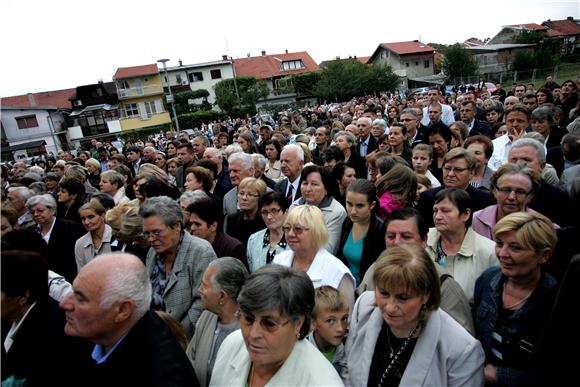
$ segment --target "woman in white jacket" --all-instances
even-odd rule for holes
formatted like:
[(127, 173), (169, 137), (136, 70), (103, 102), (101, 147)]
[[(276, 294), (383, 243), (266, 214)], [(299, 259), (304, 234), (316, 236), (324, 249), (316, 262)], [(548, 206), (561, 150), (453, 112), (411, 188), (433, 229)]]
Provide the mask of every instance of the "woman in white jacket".
[(439, 309), (440, 298), (439, 277), (434, 263), (420, 246), (402, 245), (387, 250), (377, 262), (374, 274), (375, 292), (364, 292), (357, 301), (353, 310), (346, 348), (348, 372), (344, 383), (348, 386), (484, 386), (484, 355), (481, 345), (467, 331), (445, 312)]

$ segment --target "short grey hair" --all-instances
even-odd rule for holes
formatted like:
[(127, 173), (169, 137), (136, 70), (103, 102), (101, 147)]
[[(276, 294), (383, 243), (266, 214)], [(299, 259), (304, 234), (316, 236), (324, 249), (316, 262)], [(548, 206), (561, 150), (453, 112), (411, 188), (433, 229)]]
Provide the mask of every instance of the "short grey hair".
[(541, 106), (535, 109), (534, 109), (531, 115), (531, 120), (542, 121), (547, 121), (551, 128), (552, 128), (555, 123), (554, 118), (554, 116), (552, 108), (548, 106)]
[(88, 174), (87, 170), (83, 167), (79, 165), (72, 165), (67, 169), (65, 171), (63, 176), (74, 177), (80, 180), (84, 183), (87, 180)]
[(304, 151), (299, 145), (293, 144), (288, 144), (283, 147), (283, 150), (293, 150), (296, 154), (298, 159), (302, 161), (304, 161)]
[(200, 138), (203, 145), (207, 146), (206, 147), (210, 145), (210, 142), (207, 136), (203, 135), (198, 135), (193, 138)]
[[(108, 309), (115, 303), (127, 299), (132, 299), (135, 305), (135, 309), (131, 318), (136, 321), (143, 317), (150, 308), (152, 292), (152, 287), (148, 273), (143, 263), (140, 266), (124, 263), (119, 266), (109, 271), (105, 280), (106, 285), (103, 291), (100, 306), (103, 309)], [(122, 255), (118, 253), (112, 253), (99, 256), (93, 260), (98, 260), (104, 257)], [(130, 255), (138, 260), (138, 256)], [(131, 254), (121, 254), (125, 256)]]
[(412, 108), (406, 108), (401, 112), (401, 116), (403, 114), (411, 114), (414, 118), (418, 118), (419, 116), (418, 111), (416, 109)]
[(253, 160), (250, 154), (243, 152), (237, 152), (232, 154), (231, 154), (228, 159), (228, 164), (232, 164), (237, 161), (241, 161), (243, 169), (244, 168), (252, 168), (254, 167), (253, 162)]
[(346, 138), (348, 142), (349, 142), (353, 145), (356, 145), (356, 137), (351, 132), (344, 130), (342, 130), (340, 131), (334, 135), (334, 140), (336, 143), (336, 139), (341, 136)]
[(250, 275), (242, 288), (237, 300), (241, 311), (245, 313), (252, 313), (276, 310), (283, 316), (295, 323), (300, 317), (304, 317), (299, 339), (306, 337), (310, 330), (311, 316), (314, 306), (314, 289), (312, 281), (305, 272), (295, 269), (275, 264), (271, 264), (262, 267)]
[(260, 169), (265, 168), (267, 163), (267, 160), (265, 156), (259, 153), (253, 153), (252, 156), (255, 162), (257, 159)]
[(372, 126), (378, 125), (379, 126), (384, 129), (386, 129), (387, 125), (385, 120), (381, 119), (375, 119), (372, 124)]
[(139, 214), (143, 219), (155, 216), (162, 218), (166, 226), (172, 227), (179, 223), (183, 229), (183, 215), (181, 209), (176, 201), (166, 196), (148, 198), (140, 207)]
[(18, 186), (20, 187), (12, 187), (8, 188), (8, 192), (15, 192), (20, 198), (22, 200), (25, 202), (32, 197), (35, 196), (35, 192), (30, 189), (26, 187), (22, 187)]
[(213, 147), (207, 147), (205, 151), (205, 152), (209, 151), (214, 157), (218, 157), (222, 156), (222, 152), (220, 149)]
[(101, 177), (105, 177), (108, 178), (110, 183), (113, 184), (117, 185), (117, 189), (124, 187), (125, 181), (123, 177), (120, 173), (114, 170), (108, 170), (106, 171), (101, 173)]
[(204, 192), (202, 191), (186, 191), (180, 196), (179, 200), (179, 204), (186, 204), (186, 206), (188, 206), (199, 200), (210, 197)]
[(50, 209), (56, 210), (57, 206), (57, 203), (54, 197), (50, 194), (42, 194), (44, 195), (39, 195), (33, 196), (26, 201), (26, 206), (27, 210), (31, 210), (35, 205), (41, 204)]
[(357, 119), (357, 125), (359, 120), (366, 120), (369, 126), (373, 126), (372, 125), (373, 122), (371, 118), (367, 117), (361, 117)]
[(522, 138), (517, 140), (513, 143), (510, 151), (517, 148), (531, 147), (536, 149), (537, 157), (540, 164), (545, 164), (546, 160), (546, 151), (543, 144), (536, 139), (528, 138)]
[(231, 257), (221, 257), (210, 262), (208, 266), (217, 269), (211, 279), (212, 284), (217, 291), (223, 290), (227, 294), (229, 298), (236, 302), (241, 289), (249, 275), (248, 271), (244, 265), (239, 259)]
[(240, 145), (236, 144), (230, 144), (224, 149), (223, 153), (225, 157), (229, 160), (229, 157), (236, 153), (243, 153), (243, 150)]

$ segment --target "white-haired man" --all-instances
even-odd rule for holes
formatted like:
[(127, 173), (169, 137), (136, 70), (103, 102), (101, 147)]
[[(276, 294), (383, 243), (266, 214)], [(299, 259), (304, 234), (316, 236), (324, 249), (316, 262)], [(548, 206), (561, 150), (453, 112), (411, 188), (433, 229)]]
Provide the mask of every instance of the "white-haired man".
[(194, 386), (199, 385), (192, 367), (183, 350), (164, 321), (153, 312), (149, 311), (151, 300), (151, 286), (148, 274), (142, 262), (135, 256), (123, 253), (112, 253), (97, 257), (83, 267), (73, 282), (73, 293), (69, 294), (60, 304), (66, 315), (65, 333), (70, 336), (85, 338), (95, 344), (91, 355), (94, 362), (87, 362), (83, 369), (76, 369), (75, 373), (83, 375), (82, 381), (76, 380), (79, 384), (91, 386), (101, 386), (106, 384), (159, 386), (163, 385), (182, 386)]
[(289, 144), (283, 147), (280, 157), (281, 169), (286, 178), (276, 183), (274, 190), (280, 192), (288, 199), (290, 203), (301, 197), (300, 182), (301, 173), (304, 166), (304, 151), (300, 146), (293, 144)]

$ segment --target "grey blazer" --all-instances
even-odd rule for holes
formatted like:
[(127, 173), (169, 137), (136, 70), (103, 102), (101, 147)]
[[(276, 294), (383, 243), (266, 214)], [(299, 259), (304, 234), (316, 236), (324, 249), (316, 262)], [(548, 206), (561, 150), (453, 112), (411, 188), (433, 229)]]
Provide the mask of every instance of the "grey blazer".
[[(484, 386), (484, 353), (480, 343), (443, 310), (437, 309), (430, 314), (424, 327), (421, 332), (408, 364), (403, 374), (400, 385), (405, 386)], [(375, 302), (374, 292), (365, 292), (360, 296), (355, 305), (352, 313), (348, 339), (346, 344), (347, 374), (345, 381), (345, 386), (366, 386), (368, 382), (368, 376), (376, 343), (384, 320), (380, 310), (374, 306)]]
[[(185, 233), (165, 288), (164, 297), (166, 312), (180, 322), (188, 337), (191, 338), (194, 331), (195, 324), (203, 311), (201, 299), (197, 292), (199, 286), (204, 272), (210, 262), (217, 258), (211, 244), (205, 240)], [(154, 249), (150, 248), (146, 260), (146, 266), (150, 277), (155, 263), (154, 261), (156, 254)]]

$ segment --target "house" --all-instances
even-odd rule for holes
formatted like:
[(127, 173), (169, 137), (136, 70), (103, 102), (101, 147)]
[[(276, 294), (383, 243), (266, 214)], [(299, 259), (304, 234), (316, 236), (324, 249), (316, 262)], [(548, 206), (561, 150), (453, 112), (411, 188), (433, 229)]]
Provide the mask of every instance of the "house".
[(120, 104), (120, 126), (123, 131), (139, 130), (170, 125), (171, 121), (169, 113), (166, 112), (163, 106), (162, 100), (164, 92), (161, 77), (159, 74), (159, 70), (156, 64), (147, 64), (138, 66), (118, 68), (113, 77), (116, 87), (118, 97)]
[(480, 74), (494, 73), (511, 70), (511, 65), (517, 53), (523, 51), (531, 51), (536, 46), (533, 44), (487, 44), (483, 46), (468, 47), (467, 49), (474, 58), (479, 67)]
[(359, 57), (355, 56), (350, 56), (346, 58), (341, 59), (338, 55), (335, 59), (331, 60), (327, 60), (320, 63), (319, 66), (322, 69), (326, 68), (330, 63), (337, 61), (341, 61), (354, 60), (359, 62), (363, 64), (368, 64), (368, 59), (369, 61), (370, 57), (371, 56)]
[(539, 31), (545, 33), (548, 29), (547, 27), (534, 23), (526, 23), (524, 24), (506, 25), (493, 37), (485, 44), (492, 46), (502, 44), (511, 44), (515, 43), (515, 39), (521, 32), (526, 31)]
[(225, 54), (221, 60), (187, 65), (183, 65), (181, 60), (179, 60), (179, 66), (167, 67), (167, 77), (163, 71), (160, 72), (163, 78), (163, 87), (168, 91), (167, 85), (169, 84), (173, 93), (203, 89), (207, 90), (209, 94), (207, 101), (212, 104), (216, 101), (214, 86), (221, 80), (233, 78), (233, 66), (232, 61), (228, 59)]
[(2, 160), (18, 160), (45, 154), (57, 154), (68, 142), (66, 117), (72, 109), (69, 99), (76, 89), (65, 89), (0, 98), (0, 107), (2, 142)]
[(287, 78), (288, 76), (312, 72), (320, 70), (318, 66), (306, 51), (291, 53), (286, 52), (282, 54), (267, 55), (265, 51), (261, 51), (261, 56), (243, 58), (234, 60), (235, 75), (238, 77), (256, 77), (254, 78), (265, 80), (269, 90), (269, 94), (266, 99), (257, 103), (258, 106), (265, 104), (281, 104), (293, 102), (297, 101), (297, 96)]
[(74, 109), (67, 118), (68, 126), (69, 139), (75, 143), (87, 142), (96, 137), (102, 141), (113, 140), (117, 139), (116, 133), (121, 132), (119, 102), (115, 83), (111, 82), (105, 83), (101, 81), (96, 84), (78, 86), (70, 99), (71, 104)]
[(400, 88), (404, 90), (409, 87), (409, 80), (416, 81), (421, 81), (421, 78), (431, 76), (435, 74), (435, 49), (417, 40), (412, 41), (385, 43), (380, 43), (368, 61), (368, 63), (386, 63), (390, 64), (393, 70), (401, 79)]
[(547, 35), (550, 37), (555, 38), (560, 40), (560, 55), (565, 56), (574, 55), (580, 53), (580, 23), (572, 17), (569, 17), (564, 20), (556, 20), (554, 21), (548, 20), (542, 23), (542, 26), (547, 27)]

